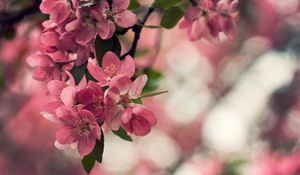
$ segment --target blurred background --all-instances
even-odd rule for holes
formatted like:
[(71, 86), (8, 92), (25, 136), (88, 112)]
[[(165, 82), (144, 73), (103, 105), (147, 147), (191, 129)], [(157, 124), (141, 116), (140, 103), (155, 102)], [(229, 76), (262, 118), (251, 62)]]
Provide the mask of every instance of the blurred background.
[[(158, 119), (158, 125), (146, 137), (134, 137), (134, 142), (126, 142), (108, 132), (105, 137), (104, 164), (96, 164), (91, 175), (293, 175), (300, 175), (300, 66), (299, 62), (300, 44), (300, 0), (240, 0), (239, 7), (240, 14), (237, 26), (237, 36), (232, 42), (221, 36), (218, 43), (210, 43), (203, 40), (190, 42), (185, 32), (177, 27), (169, 30), (159, 28), (143, 30), (136, 59), (139, 68), (145, 70), (150, 79), (147, 87), (149, 91), (169, 91), (169, 93), (146, 99), (143, 103), (154, 112)], [(73, 150), (58, 151), (54, 146), (55, 134), (55, 126), (41, 117), (40, 113), (48, 100), (45, 83), (33, 80), (30, 69), (26, 63), (26, 57), (39, 50), (39, 38), (42, 30), (41, 23), (47, 17), (39, 13), (38, 6), (39, 0), (0, 0), (0, 146), (0, 175), (85, 175), (78, 154)], [(151, 17), (146, 25), (158, 25), (161, 14), (158, 9)], [(132, 40), (132, 32), (121, 38), (124, 53)], [(150, 5), (151, 1), (139, 0), (144, 6)], [(143, 7), (135, 12), (143, 14)]]

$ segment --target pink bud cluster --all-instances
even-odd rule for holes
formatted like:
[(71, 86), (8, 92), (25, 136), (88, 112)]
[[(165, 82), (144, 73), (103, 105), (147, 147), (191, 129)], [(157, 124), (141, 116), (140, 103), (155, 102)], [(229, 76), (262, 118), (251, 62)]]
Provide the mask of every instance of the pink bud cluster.
[(210, 40), (219, 39), (219, 33), (222, 32), (230, 39), (233, 39), (235, 35), (235, 21), (239, 13), (235, 10), (239, 0), (201, 0), (198, 4), (194, 5), (185, 12), (184, 20), (180, 24), (179, 28), (187, 28), (188, 34), (190, 40), (195, 40), (203, 38)]
[(132, 27), (137, 21), (135, 14), (127, 9), (131, 0), (113, 0), (112, 5), (106, 0), (97, 1), (93, 0), (43, 0), (40, 6), (40, 10), (44, 13), (49, 15), (49, 20), (44, 21), (43, 24), (44, 29), (40, 41), (40, 52), (28, 58), (27, 62), (34, 71), (33, 75), (35, 79), (46, 81), (57, 79), (64, 80), (67, 76), (64, 71), (69, 71), (74, 65), (79, 66), (86, 63), (91, 53), (95, 53), (94, 45), (94, 41), (97, 35), (104, 40), (106, 40), (112, 37), (116, 30), (116, 26), (123, 28)]
[(53, 99), (47, 106), (47, 110), (42, 113), (45, 118), (58, 124), (59, 126), (56, 135), (56, 147), (61, 148), (69, 146), (73, 146), (77, 147), (80, 154), (84, 156), (90, 153), (94, 148), (97, 138), (99, 141), (101, 134), (101, 127), (106, 126), (112, 130), (118, 130), (121, 126), (129, 133), (139, 136), (143, 136), (149, 133), (151, 129), (156, 123), (156, 118), (152, 112), (142, 105), (133, 102), (141, 97), (141, 93), (147, 81), (147, 75), (138, 76), (133, 82), (131, 79), (135, 72), (135, 66), (132, 57), (128, 56), (122, 63), (114, 53), (109, 51), (104, 55), (102, 64), (101, 66), (92, 60), (89, 60), (88, 69), (91, 74), (99, 82), (88, 81), (84, 76), (80, 83), (76, 86), (73, 76), (67, 72), (69, 78), (68, 81), (54, 80), (49, 81), (47, 85), (48, 90)]

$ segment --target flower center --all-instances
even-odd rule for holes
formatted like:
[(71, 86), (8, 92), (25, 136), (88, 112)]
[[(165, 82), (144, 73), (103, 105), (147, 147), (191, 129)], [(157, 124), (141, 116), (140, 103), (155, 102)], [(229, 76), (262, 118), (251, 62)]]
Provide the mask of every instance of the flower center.
[(105, 73), (109, 75), (109, 77), (113, 77), (117, 75), (118, 70), (116, 66), (117, 65), (111, 64), (110, 66), (105, 68), (104, 71)]
[(75, 129), (74, 127), (75, 132), (76, 132), (81, 135), (88, 135), (90, 133), (91, 129), (90, 123), (89, 122), (84, 120), (85, 119), (81, 119), (77, 121), (75, 125)]
[(120, 101), (119, 99), (118, 104), (121, 104), (125, 109), (131, 101), (129, 97), (128, 93), (127, 93), (123, 95), (120, 95)]
[(117, 13), (113, 10), (111, 10), (107, 9), (106, 11), (105, 9), (103, 16), (104, 14), (104, 18), (107, 20), (109, 20), (113, 22), (116, 20), (114, 18)]

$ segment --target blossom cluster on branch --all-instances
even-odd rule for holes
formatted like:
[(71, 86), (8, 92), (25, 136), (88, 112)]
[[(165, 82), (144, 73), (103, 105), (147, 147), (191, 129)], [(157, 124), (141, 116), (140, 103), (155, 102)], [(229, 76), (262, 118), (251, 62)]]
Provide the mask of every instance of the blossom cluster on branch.
[[(146, 74), (136, 75), (136, 67), (133, 59), (140, 35), (146, 21), (155, 8), (167, 8), (160, 24), (167, 29), (173, 26), (183, 17), (183, 10), (186, 10), (185, 16), (179, 27), (188, 28), (188, 33), (191, 40), (203, 38), (217, 37), (220, 32), (224, 32), (229, 38), (233, 38), (235, 27), (234, 21), (236, 17), (235, 7), (238, 1), (224, 1), (204, 0), (191, 4), (187, 1), (182, 0), (175, 3), (171, 1), (167, 4), (163, 1), (158, 0), (149, 8), (143, 19), (137, 21), (137, 15), (127, 8), (132, 1), (128, 0), (43, 0), (39, 9), (45, 14), (49, 15), (49, 20), (42, 22), (43, 30), (40, 40), (40, 51), (28, 57), (27, 63), (33, 70), (33, 77), (38, 80), (47, 82), (48, 91), (53, 100), (47, 105), (47, 109), (41, 113), (44, 117), (58, 125), (55, 145), (59, 148), (76, 148), (83, 159), (83, 163), (88, 173), (90, 171), (84, 160), (91, 159), (101, 162), (104, 145), (103, 128), (109, 128), (120, 137), (126, 140), (132, 140), (127, 133), (139, 136), (143, 136), (149, 133), (151, 129), (157, 122), (153, 113), (142, 104), (141, 98), (156, 95), (161, 93), (141, 95), (148, 79)], [(121, 56), (121, 44), (116, 35), (126, 33), (131, 29), (136, 34), (131, 49), (125, 54)], [(188, 8), (181, 8), (180, 3), (188, 3)]]
[(219, 37), (219, 33), (222, 32), (230, 39), (233, 39), (235, 35), (235, 22), (238, 15), (237, 9), (238, 0), (229, 0), (231, 1), (223, 0), (218, 1), (214, 0), (203, 0), (197, 3), (187, 10), (184, 16), (184, 20), (180, 24), (180, 28), (188, 28), (188, 35), (191, 40), (195, 40), (203, 38), (210, 40), (212, 40)]

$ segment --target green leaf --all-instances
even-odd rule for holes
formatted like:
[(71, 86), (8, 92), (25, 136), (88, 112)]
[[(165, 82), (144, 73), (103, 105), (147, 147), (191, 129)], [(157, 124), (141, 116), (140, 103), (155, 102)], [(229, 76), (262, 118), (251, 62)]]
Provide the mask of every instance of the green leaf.
[(184, 15), (184, 11), (179, 7), (172, 7), (165, 11), (165, 12), (161, 20), (160, 24), (165, 28), (170, 29), (174, 27), (183, 16)]
[(132, 142), (133, 140), (132, 139), (123, 128), (120, 127), (119, 130), (115, 131), (112, 131), (113, 133), (124, 140)]
[(70, 72), (73, 76), (75, 80), (76, 85), (78, 85), (81, 80), (85, 74), (86, 68), (87, 67), (87, 63), (84, 64), (80, 66), (74, 66), (70, 71)]
[(140, 99), (131, 99), (132, 102), (138, 104), (143, 104), (142, 101), (142, 99), (138, 98)]
[(135, 0), (130, 0), (130, 4), (128, 8), (130, 10), (132, 10), (140, 7), (140, 4)]
[(148, 80), (143, 90), (143, 95), (144, 93), (148, 93), (152, 92), (157, 89), (159, 81), (163, 78), (161, 77), (163, 77), (161, 73), (157, 71), (150, 68), (147, 69), (143, 72), (148, 76)]
[(240, 175), (241, 173), (241, 169), (244, 164), (245, 164), (245, 160), (243, 159), (232, 159), (234, 160), (226, 161), (224, 164), (224, 165), (221, 175)]
[(84, 168), (87, 174), (88, 172), (88, 175), (91, 171), (95, 163), (95, 158), (93, 154), (91, 153), (87, 155), (81, 160), (81, 161)]
[(183, 1), (184, 0), (156, 0), (154, 4), (154, 6), (165, 10), (171, 7), (172, 7), (177, 4)]
[(102, 64), (102, 60), (104, 55), (107, 51), (111, 51), (120, 56), (121, 50), (121, 45), (119, 39), (115, 36), (107, 40), (103, 40), (98, 36), (97, 35), (95, 42), (96, 55), (99, 63), (100, 65)]
[(101, 131), (101, 138), (100, 140), (96, 140), (96, 144), (94, 148), (93, 152), (92, 152), (96, 160), (100, 163), (102, 163), (103, 158), (104, 146), (104, 134), (102, 130)]

